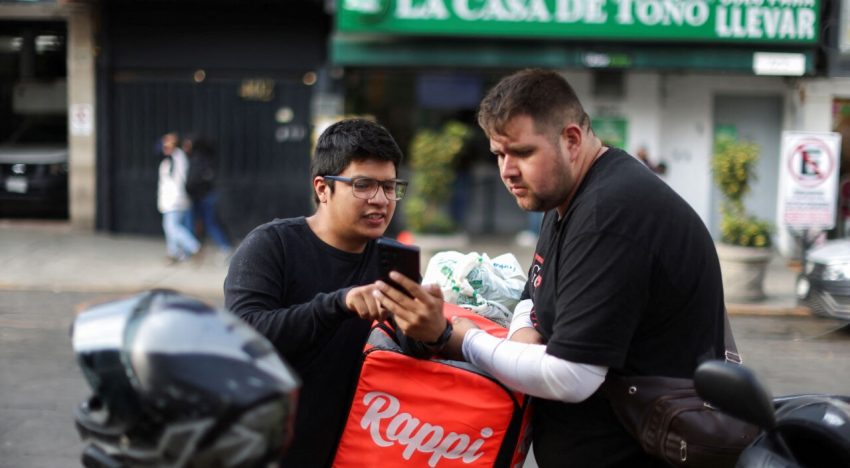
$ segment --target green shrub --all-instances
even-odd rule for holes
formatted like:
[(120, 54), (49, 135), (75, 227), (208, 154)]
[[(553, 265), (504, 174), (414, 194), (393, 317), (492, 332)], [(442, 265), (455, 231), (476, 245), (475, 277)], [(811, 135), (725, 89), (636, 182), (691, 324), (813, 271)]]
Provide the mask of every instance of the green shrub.
[(455, 177), (454, 166), (454, 159), (459, 154), (471, 132), (469, 126), (456, 121), (449, 121), (440, 130), (422, 129), (415, 134), (411, 143), (409, 154), (410, 158), (411, 180), (410, 193), (405, 199), (404, 205), (405, 213), (409, 228), (414, 232), (433, 233), (451, 233), (457, 228), (445, 211), (445, 206), (452, 194), (452, 188)]
[(750, 182), (756, 178), (754, 172), (759, 156), (759, 146), (751, 142), (741, 142), (731, 139), (722, 139), (717, 143), (712, 161), (712, 172), (714, 180), (724, 197), (721, 207), (721, 241), (728, 244), (747, 247), (770, 247), (772, 228), (770, 223), (747, 214), (742, 200), (750, 192)]
[(721, 241), (727, 244), (750, 247), (770, 247), (772, 227), (767, 221), (757, 219), (753, 217), (747, 217), (733, 216), (728, 213), (723, 213), (723, 217), (721, 221)]

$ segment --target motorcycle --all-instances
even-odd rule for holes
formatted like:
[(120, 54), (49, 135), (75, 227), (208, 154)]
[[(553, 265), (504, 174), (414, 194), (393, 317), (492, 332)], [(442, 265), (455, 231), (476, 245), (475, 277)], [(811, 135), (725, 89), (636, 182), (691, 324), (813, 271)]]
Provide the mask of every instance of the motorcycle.
[(807, 394), (773, 397), (751, 370), (741, 365), (722, 361), (709, 361), (699, 366), (694, 375), (694, 385), (699, 396), (712, 406), (725, 413), (759, 427), (762, 432), (741, 454), (735, 468), (767, 468), (850, 467), (850, 396)]

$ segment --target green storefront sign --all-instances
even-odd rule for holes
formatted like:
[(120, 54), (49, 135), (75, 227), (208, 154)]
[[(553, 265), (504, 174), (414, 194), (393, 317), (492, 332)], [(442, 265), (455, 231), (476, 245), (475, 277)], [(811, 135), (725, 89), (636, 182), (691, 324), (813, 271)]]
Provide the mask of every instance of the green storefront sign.
[(819, 30), (820, 0), (338, 0), (336, 19), (338, 32), (386, 35), (422, 35), (548, 38), (593, 38), (635, 41), (680, 41), (794, 44), (812, 44), (818, 42)]

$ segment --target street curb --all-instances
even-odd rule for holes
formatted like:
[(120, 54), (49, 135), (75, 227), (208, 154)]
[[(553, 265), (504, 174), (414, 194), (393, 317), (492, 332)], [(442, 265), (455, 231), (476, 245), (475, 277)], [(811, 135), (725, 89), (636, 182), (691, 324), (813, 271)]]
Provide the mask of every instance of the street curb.
[(804, 306), (783, 306), (759, 304), (737, 304), (727, 303), (726, 306), (728, 315), (772, 316), (799, 316), (801, 317), (812, 316), (810, 309)]
[(42, 292), (65, 293), (86, 293), (107, 295), (128, 296), (156, 289), (172, 289), (182, 294), (212, 302), (216, 302), (223, 301), (223, 293), (203, 288), (152, 286), (142, 287), (118, 286), (96, 285), (84, 286), (74, 285), (70, 286), (66, 285), (50, 285), (16, 284), (6, 283), (0, 282), (0, 291), (23, 291)]

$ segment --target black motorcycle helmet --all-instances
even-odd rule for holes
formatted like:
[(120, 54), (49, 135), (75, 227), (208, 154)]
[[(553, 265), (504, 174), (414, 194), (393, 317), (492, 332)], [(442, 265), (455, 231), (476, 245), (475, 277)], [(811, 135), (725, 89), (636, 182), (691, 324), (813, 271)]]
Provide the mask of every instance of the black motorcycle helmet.
[(94, 394), (77, 408), (74, 415), (77, 428), (86, 445), (82, 458), (85, 467), (257, 467), (278, 459), (291, 437), (299, 383), (293, 371), (281, 361), (271, 344), (252, 328), (230, 313), (169, 290), (155, 290), (127, 298), (92, 306), (77, 317), (72, 327), (72, 340), (78, 363)]

